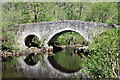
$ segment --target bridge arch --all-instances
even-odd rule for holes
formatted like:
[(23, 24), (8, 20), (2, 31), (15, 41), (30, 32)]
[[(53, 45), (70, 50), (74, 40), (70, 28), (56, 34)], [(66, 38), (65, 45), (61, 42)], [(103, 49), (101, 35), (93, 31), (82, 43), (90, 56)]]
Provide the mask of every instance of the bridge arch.
[[(36, 43), (39, 43), (39, 37), (38, 36), (33, 34), (30, 34), (26, 36), (24, 40), (25, 47), (26, 46), (30, 48), (31, 47), (36, 47), (40, 46)], [(38, 42), (35, 42), (36, 41)]]
[(87, 38), (86, 35), (84, 35), (82, 31), (77, 30), (70, 28), (63, 28), (65, 29), (61, 29), (53, 33), (49, 36), (48, 37), (48, 38), (45, 42), (46, 46), (50, 45), (49, 44), (54, 42), (58, 37), (64, 33), (69, 32), (75, 32), (80, 34), (85, 40), (89, 42), (88, 36)]

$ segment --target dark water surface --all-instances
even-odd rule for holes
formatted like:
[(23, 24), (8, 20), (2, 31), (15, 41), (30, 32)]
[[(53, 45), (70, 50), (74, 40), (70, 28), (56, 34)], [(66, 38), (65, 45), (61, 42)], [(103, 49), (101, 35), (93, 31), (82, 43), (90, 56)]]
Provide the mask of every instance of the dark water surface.
[(48, 59), (54, 68), (55, 68), (61, 71), (68, 73), (72, 73), (77, 71), (81, 69), (82, 67), (82, 61), (80, 56), (77, 55), (79, 54), (75, 54), (74, 55), (73, 50), (72, 48), (67, 48), (67, 50), (63, 50), (59, 52), (57, 52), (55, 56), (49, 56)]
[(2, 77), (5, 78), (64, 78), (77, 76), (81, 77), (81, 71), (80, 71), (82, 68), (82, 62), (81, 57), (76, 54), (73, 54), (73, 49), (71, 48), (67, 48), (69, 49), (63, 50), (58, 52), (54, 55), (48, 56), (47, 54), (49, 53), (45, 53), (45, 55), (43, 55), (40, 53), (34, 53), (28, 54), (30, 55), (15, 57), (17, 56), (10, 56), (6, 58), (2, 58)]

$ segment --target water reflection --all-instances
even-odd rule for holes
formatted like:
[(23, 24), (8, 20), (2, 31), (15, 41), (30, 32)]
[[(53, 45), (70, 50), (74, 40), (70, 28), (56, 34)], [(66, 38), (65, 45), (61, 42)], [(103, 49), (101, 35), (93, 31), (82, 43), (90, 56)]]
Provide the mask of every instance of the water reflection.
[(61, 71), (68, 73), (72, 73), (77, 71), (81, 69), (82, 67), (82, 62), (81, 57), (74, 53), (73, 50), (75, 49), (71, 48), (67, 48), (67, 49), (60, 52), (57, 52), (55, 56), (49, 56), (48, 59), (52, 65), (52, 66)]
[(2, 57), (2, 78), (22, 78), (25, 76), (20, 72), (18, 71), (16, 67), (18, 67), (18, 62), (17, 57), (13, 56), (7, 56), (9, 57), (4, 58), (6, 57)]
[(38, 63), (39, 59), (38, 55), (40, 54), (36, 54), (35, 56), (35, 53), (31, 53), (30, 55), (26, 56), (26, 58), (24, 60), (25, 63), (32, 66)]
[[(82, 66), (80, 65), (82, 64), (81, 57), (76, 54), (74, 54), (74, 52), (73, 48), (67, 48), (67, 50), (63, 50), (59, 52), (55, 53), (56, 54), (51, 56), (40, 54), (42, 53), (33, 53), (26, 56), (22, 56), (18, 57), (13, 56), (8, 58), (4, 58), (2, 64), (3, 64), (2, 68), (3, 66), (3, 78), (63, 78), (72, 77), (76, 76), (81, 77), (81, 73), (82, 74), (80, 70), (81, 70)], [(44, 53), (47, 54), (49, 53)]]
[(2, 62), (4, 62), (9, 61), (13, 59), (13, 57), (11, 56), (6, 57), (6, 58), (2, 56)]

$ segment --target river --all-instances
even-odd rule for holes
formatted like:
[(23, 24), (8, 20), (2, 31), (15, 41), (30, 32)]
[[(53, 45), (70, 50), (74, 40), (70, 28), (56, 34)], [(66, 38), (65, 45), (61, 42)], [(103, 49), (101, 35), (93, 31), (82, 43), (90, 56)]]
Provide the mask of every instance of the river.
[(44, 53), (44, 55), (43, 55), (40, 53), (33, 53), (25, 55), (22, 55), (18, 57), (14, 56), (10, 56), (6, 58), (2, 58), (2, 77), (5, 78), (68, 78), (79, 77), (79, 78), (83, 77), (83, 75), (81, 71), (83, 69), (82, 66), (82, 60), (81, 56), (77, 55), (79, 54), (74, 54), (74, 49), (72, 48), (67, 48), (67, 49), (53, 53), (56, 55), (48, 55), (50, 56), (46, 55), (49, 53)]

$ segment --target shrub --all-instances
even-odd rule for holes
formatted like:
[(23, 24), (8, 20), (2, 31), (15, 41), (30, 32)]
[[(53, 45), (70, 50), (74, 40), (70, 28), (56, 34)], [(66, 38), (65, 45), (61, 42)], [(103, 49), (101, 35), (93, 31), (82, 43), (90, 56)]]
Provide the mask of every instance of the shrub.
[(120, 29), (111, 29), (110, 27), (110, 29), (104, 32), (96, 38), (96, 40), (92, 42), (89, 46), (90, 55), (89, 53), (88, 57), (85, 58), (87, 59), (82, 61), (84, 61), (83, 64), (84, 69), (83, 71), (84, 73), (88, 73), (92, 74), (92, 78), (117, 78), (118, 76), (117, 72), (119, 69), (118, 70), (119, 65), (117, 65), (118, 63), (118, 56), (120, 52), (119, 47), (119, 37)]

